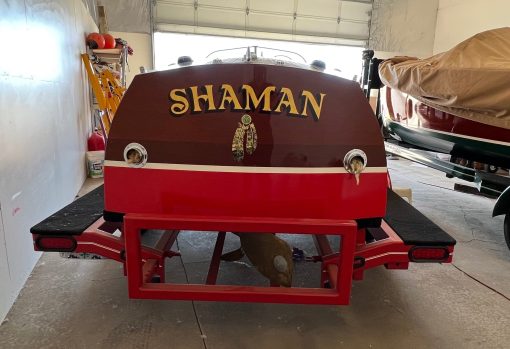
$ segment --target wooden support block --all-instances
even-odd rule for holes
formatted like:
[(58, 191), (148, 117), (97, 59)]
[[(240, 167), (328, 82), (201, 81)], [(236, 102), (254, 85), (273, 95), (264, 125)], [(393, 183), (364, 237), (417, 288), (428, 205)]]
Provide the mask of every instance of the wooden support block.
[(398, 188), (394, 187), (391, 189), (401, 197), (407, 200), (409, 204), (412, 204), (412, 189), (410, 188)]
[(98, 21), (99, 33), (104, 34), (109, 32), (108, 27), (106, 13), (105, 7), (101, 5), (99, 5), (97, 6), (98, 12)]

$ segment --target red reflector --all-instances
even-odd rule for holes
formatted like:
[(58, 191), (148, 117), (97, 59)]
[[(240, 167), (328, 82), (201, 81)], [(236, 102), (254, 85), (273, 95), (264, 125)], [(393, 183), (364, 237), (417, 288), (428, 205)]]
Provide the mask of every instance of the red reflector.
[(409, 256), (411, 261), (424, 261), (422, 262), (429, 261), (443, 261), (447, 260), (449, 256), (449, 252), (447, 248), (415, 247), (409, 251)]
[(39, 237), (36, 241), (36, 245), (40, 251), (55, 251), (68, 252), (73, 251), (76, 247), (76, 242), (74, 238), (66, 237)]

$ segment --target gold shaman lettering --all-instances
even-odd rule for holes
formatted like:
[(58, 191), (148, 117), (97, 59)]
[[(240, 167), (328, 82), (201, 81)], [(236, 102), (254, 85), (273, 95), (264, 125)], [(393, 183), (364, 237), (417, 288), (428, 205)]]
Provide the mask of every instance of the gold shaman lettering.
[(186, 97), (186, 93), (185, 89), (172, 89), (169, 95), (170, 99), (170, 100), (174, 102), (175, 103), (172, 103), (170, 108), (170, 112), (175, 115), (181, 115), (187, 112), (189, 107), (189, 103)]
[(200, 86), (192, 86), (188, 88), (180, 88), (172, 89), (169, 94), (170, 107), (168, 112), (175, 116), (181, 116), (190, 112), (194, 113), (206, 111), (225, 111), (229, 106), (232, 111), (254, 111), (259, 110), (265, 112), (274, 112), (278, 113), (285, 112), (289, 115), (307, 117), (311, 115), (314, 119), (318, 121), (322, 112), (323, 104), (326, 94), (324, 93), (315, 94), (307, 90), (303, 90), (299, 95), (287, 87), (266, 86), (263, 91), (257, 93), (251, 85), (243, 84), (237, 93), (231, 84), (222, 84), (220, 88), (216, 88), (211, 84)]
[(207, 106), (206, 110), (211, 111), (216, 110), (214, 103), (213, 89), (213, 85), (206, 85), (204, 86), (206, 93), (204, 94), (199, 95), (198, 92), (198, 86), (194, 86), (190, 87), (192, 93), (193, 99), (193, 103), (194, 107), (193, 112), (201, 112), (202, 110), (200, 105), (200, 101), (202, 100), (206, 102)]
[(270, 94), (276, 90), (276, 86), (270, 86), (265, 88), (263, 92), (257, 97), (257, 96), (253, 88), (249, 85), (243, 85), (242, 88), (246, 93), (246, 101), (245, 110), (251, 110), (251, 102), (253, 102), (253, 109), (257, 109), (263, 99), (264, 102), (262, 110), (269, 112), (271, 111), (270, 104)]
[(304, 98), (304, 103), (302, 113), (303, 116), (308, 116), (307, 111), (309, 102), (313, 112), (314, 116), (317, 120), (321, 117), (320, 116), (322, 105), (323, 100), (325, 95), (324, 93), (320, 93), (320, 103), (319, 101), (318, 103), (313, 94), (309, 91), (303, 90), (302, 95)]
[(242, 108), (232, 86), (228, 84), (223, 84), (221, 88), (223, 92), (223, 96), (220, 105), (218, 109), (220, 110), (224, 110), (226, 109), (225, 104), (226, 101), (228, 104), (233, 104), (233, 109), (236, 110), (241, 110)]

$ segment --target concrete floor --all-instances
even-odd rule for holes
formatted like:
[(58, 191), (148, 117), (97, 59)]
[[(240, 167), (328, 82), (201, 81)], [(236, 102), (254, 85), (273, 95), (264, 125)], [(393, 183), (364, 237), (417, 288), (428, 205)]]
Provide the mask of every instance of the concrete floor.
[[(458, 348), (508, 348), (510, 344), (510, 252), (506, 249), (502, 234), (503, 218), (490, 218), (494, 200), (453, 191), (454, 180), (448, 180), (439, 172), (402, 160), (389, 162), (394, 186), (412, 187), (415, 206), (458, 240), (453, 264), (437, 265), (415, 264), (407, 271), (376, 269), (367, 272), (363, 281), (354, 283), (350, 307), (288, 305), (129, 300), (121, 265), (107, 260), (68, 260), (51, 253), (44, 254), (0, 329), (0, 348), (258, 348)], [(180, 281), (196, 281), (208, 268), (204, 252), (211, 250), (212, 235), (203, 234), (198, 238), (186, 233), (179, 237), (179, 247), (184, 252), (195, 252), (184, 255), (185, 273), (179, 259), (169, 260), (170, 278)], [(247, 263), (230, 263), (222, 266), (222, 282), (237, 278), (260, 282), (260, 278)], [(296, 265), (296, 282), (301, 284), (316, 283), (315, 266), (305, 263)], [(292, 240), (307, 252), (312, 250), (311, 240)], [(237, 243), (233, 237), (227, 241), (232, 247)]]

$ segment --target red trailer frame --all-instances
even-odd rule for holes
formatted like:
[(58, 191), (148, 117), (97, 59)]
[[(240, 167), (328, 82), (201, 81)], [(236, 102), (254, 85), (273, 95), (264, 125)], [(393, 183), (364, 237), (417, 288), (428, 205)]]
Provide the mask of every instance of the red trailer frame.
[[(129, 294), (131, 298), (192, 300), (211, 301), (263, 302), (290, 303), (319, 304), (348, 304), (351, 288), (356, 229), (356, 222), (350, 221), (315, 220), (306, 219), (300, 220), (265, 218), (216, 217), (168, 216), (157, 216), (134, 214), (125, 215), (126, 263), (127, 267)], [(335, 235), (341, 236), (340, 256), (331, 260), (337, 266), (336, 273), (331, 281), (331, 289), (319, 288), (298, 288), (208, 285), (191, 285), (156, 283), (146, 282), (148, 278), (144, 276), (140, 233), (141, 229), (169, 229), (207, 231), (222, 230), (240, 232), (250, 232), (271, 233), (276, 231), (296, 234)], [(218, 271), (213, 269), (213, 274)], [(216, 264), (214, 257), (212, 262)]]
[[(365, 270), (383, 265), (389, 269), (407, 269), (410, 261), (420, 262), (451, 262), (454, 246), (420, 246), (406, 245), (393, 229), (383, 220), (380, 228), (387, 237), (371, 242), (366, 242), (366, 229), (358, 229), (356, 222), (348, 220), (267, 218), (186, 216), (135, 214), (126, 214), (123, 223), (113, 224), (100, 218), (81, 234), (74, 236), (42, 235), (34, 234), (35, 250), (84, 252), (96, 254), (123, 263), (127, 278), (130, 298), (151, 299), (252, 302), (307, 304), (328, 304), (345, 305), (349, 304), (352, 280), (361, 280)], [(216, 285), (226, 231), (269, 233), (276, 232), (313, 235), (318, 254), (313, 260), (321, 263), (321, 286), (316, 288), (294, 288), (251, 286)], [(205, 284), (178, 284), (165, 282), (165, 259), (181, 254), (171, 250), (177, 238), (179, 230), (219, 231)], [(153, 248), (142, 245), (141, 230), (148, 234), (157, 229), (165, 230)], [(326, 235), (338, 235), (340, 239), (338, 252), (333, 252)], [(117, 229), (123, 231), (120, 237), (111, 234)], [(419, 260), (424, 254), (428, 258)], [(154, 282), (155, 276), (159, 282)]]

